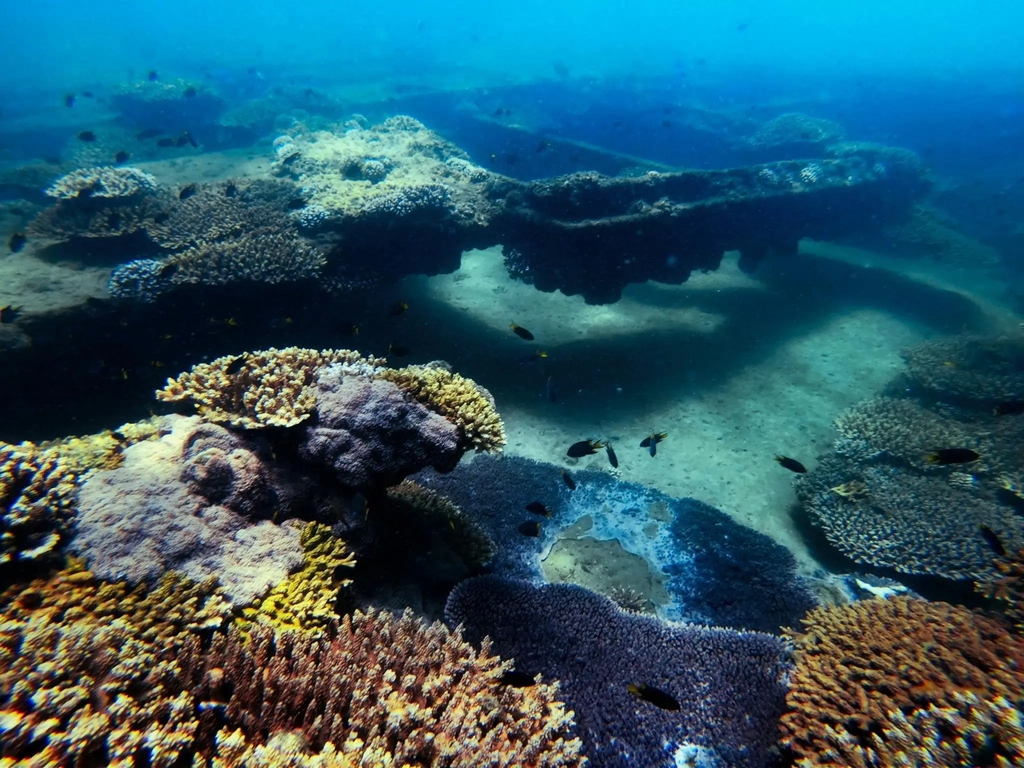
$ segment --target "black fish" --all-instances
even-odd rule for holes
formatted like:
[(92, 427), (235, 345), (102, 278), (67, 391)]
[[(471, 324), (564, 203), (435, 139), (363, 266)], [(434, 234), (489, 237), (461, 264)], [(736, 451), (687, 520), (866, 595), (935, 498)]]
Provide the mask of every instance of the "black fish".
[(1012, 415), (1017, 415), (1024, 414), (1024, 400), (1018, 400), (1014, 401), (1009, 401), (997, 404), (993, 411), (996, 416)]
[(410, 309), (410, 305), (404, 301), (400, 301), (390, 307), (389, 312), (389, 317), (397, 317), (402, 315)]
[(962, 448), (950, 448), (948, 449), (942, 449), (931, 452), (927, 455), (927, 460), (929, 464), (944, 465), (966, 463), (970, 463), (978, 460), (982, 457), (973, 450)]
[(165, 132), (162, 129), (148, 128), (136, 134), (136, 139), (140, 140), (144, 140), (157, 137), (161, 135)]
[(741, 32), (746, 30), (750, 26), (746, 23), (741, 23), (736, 28), (738, 32)]
[(291, 165), (300, 157), (301, 153), (299, 152), (295, 152), (287, 157), (282, 161), (282, 165)]
[(122, 219), (120, 214), (116, 212), (113, 212), (108, 215), (107, 222), (108, 228), (115, 231), (121, 229)]
[(82, 96), (86, 98), (93, 98), (94, 94), (90, 91), (84, 91), (83, 93), (82, 91)]
[(123, 163), (127, 161), (131, 155), (126, 151), (122, 150), (117, 152), (114, 159), (116, 163)]
[(180, 200), (185, 200), (196, 194), (197, 190), (195, 183), (190, 183), (184, 187), (180, 190), (178, 196)]
[(571, 445), (567, 451), (567, 456), (574, 458), (579, 458), (596, 453), (603, 444), (599, 441), (590, 439), (579, 441)]
[(534, 335), (529, 331), (513, 322), (512, 322), (509, 327), (516, 335), (525, 340), (530, 341), (534, 340)]
[(118, 431), (111, 432), (111, 437), (116, 440), (120, 442), (126, 442), (128, 438), (122, 432)]
[(0, 308), (0, 324), (4, 324), (14, 322), (21, 314), (19, 310), (11, 305), (8, 305)]
[(541, 526), (539, 522), (533, 521), (528, 521), (518, 525), (518, 531), (525, 536), (532, 537), (539, 537), (541, 532)]
[(656, 456), (657, 445), (667, 437), (667, 433), (653, 433), (640, 442), (640, 447), (648, 448), (649, 452), (652, 457)]
[(806, 473), (806, 467), (797, 460), (787, 457), (776, 455), (774, 458), (781, 466), (795, 473)]
[(170, 147), (174, 147), (176, 143), (175, 139), (169, 138), (164, 138), (157, 141), (157, 146), (165, 148)]
[(232, 182), (227, 185), (225, 189), (225, 196), (231, 198), (236, 197), (238, 192), (238, 186)]
[(576, 490), (577, 484), (571, 476), (565, 469), (561, 473), (562, 478), (569, 490), (572, 491)]
[(198, 144), (192, 135), (189, 130), (183, 130), (182, 137), (186, 138), (189, 144), (194, 148), (198, 148)]
[(554, 382), (553, 377), (549, 376), (546, 382), (546, 395), (549, 402), (553, 403), (557, 403), (557, 394)]
[(10, 237), (9, 244), (9, 248), (12, 253), (17, 253), (22, 250), (22, 249), (27, 242), (27, 238), (25, 234), (16, 232)]
[(305, 199), (300, 197), (290, 200), (287, 204), (287, 210), (299, 210), (306, 207), (307, 203)]
[(493, 112), (494, 116), (499, 117), (503, 115), (505, 111), (504, 109), (499, 107)]
[(551, 517), (552, 513), (542, 502), (534, 501), (525, 506), (526, 510), (534, 514), (546, 517)]
[(545, 140), (538, 142), (534, 152), (540, 153), (552, 146), (552, 142)]
[(1006, 550), (999, 537), (992, 529), (985, 525), (980, 525), (979, 530), (986, 542), (999, 558), (1006, 556)]
[(189, 86), (184, 92), (184, 98), (195, 98), (197, 95), (197, 91), (195, 87)]
[(156, 70), (152, 70), (148, 72), (147, 78), (150, 82), (154, 82), (158, 80), (158, 74)]
[(520, 688), (532, 686), (536, 684), (535, 678), (530, 676), (525, 673), (515, 670), (511, 670), (504, 673), (499, 679), (499, 683), (513, 687)]
[(677, 711), (681, 709), (679, 702), (669, 694), (655, 687), (641, 683), (639, 684), (628, 684), (627, 689), (631, 695), (638, 699), (645, 701), (665, 710)]
[(75, 95), (70, 93), (64, 97), (64, 102), (65, 106), (69, 108), (73, 107), (75, 100)]
[(618, 460), (611, 443), (606, 441), (604, 444), (609, 462), (613, 468), (617, 468), (619, 465)]
[(90, 131), (84, 131), (79, 133), (77, 138), (84, 142), (96, 142), (96, 136), (94, 132)]
[(225, 373), (228, 375), (232, 375), (239, 372), (242, 368), (247, 360), (247, 354), (243, 354), (236, 357), (229, 363), (225, 369)]
[(388, 350), (390, 355), (397, 357), (403, 357), (408, 355), (412, 351), (409, 347), (393, 344), (389, 344)]
[(165, 263), (158, 272), (158, 277), (162, 279), (169, 279), (180, 269), (180, 265), (176, 263)]

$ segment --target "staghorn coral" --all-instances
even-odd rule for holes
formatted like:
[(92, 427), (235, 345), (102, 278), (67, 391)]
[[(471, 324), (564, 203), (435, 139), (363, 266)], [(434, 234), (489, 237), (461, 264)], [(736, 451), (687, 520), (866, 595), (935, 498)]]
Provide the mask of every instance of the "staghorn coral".
[(904, 349), (901, 353), (907, 363), (911, 375), (917, 384), (936, 395), (976, 401), (998, 402), (1024, 399), (1024, 336), (1002, 337), (963, 335), (954, 337), (935, 339)]
[(499, 451), (506, 441), (503, 423), (495, 408), (493, 397), (481, 386), (437, 363), (427, 365), (411, 366), (400, 369), (382, 369), (377, 375), (394, 383), (424, 405), (458, 425), (462, 433), (466, 447), (471, 446), (479, 451)]
[[(534, 585), (484, 575), (463, 581), (450, 595), (445, 612), (446, 622), (462, 625), (471, 641), (488, 636), (501, 656), (514, 658), (517, 672), (560, 680), (567, 704), (575, 711), (586, 753), (594, 768), (673, 765), (672, 755), (678, 750), (701, 746), (717, 754), (726, 765), (744, 768), (774, 765), (776, 720), (784, 709), (785, 677), (790, 668), (788, 645), (780, 638), (765, 634), (669, 623), (619, 610), (610, 600), (578, 586), (565, 584)], [(643, 683), (666, 691), (680, 703), (679, 711), (665, 710), (629, 695), (628, 685)]]
[(199, 697), (220, 707), (226, 730), (240, 729), (249, 743), (265, 744), (282, 732), (298, 733), (311, 751), (342, 744), (342, 753), (360, 752), (362, 765), (477, 766), (582, 766), (579, 739), (572, 737), (573, 717), (557, 699), (558, 685), (539, 683), (523, 689), (500, 684), (499, 679), (512, 665), (492, 655), (486, 641), (479, 652), (438, 622), (430, 626), (407, 611), (400, 618), (374, 611), (347, 616), (331, 635), (290, 632), (275, 634), (266, 628), (255, 628), (251, 640), (245, 640), (237, 629), (215, 638), (208, 654), (181, 657), (189, 679), (200, 683)]
[(303, 529), (299, 537), (305, 555), (303, 567), (288, 577), (257, 604), (243, 609), (239, 626), (244, 627), (251, 622), (262, 622), (279, 629), (298, 629), (307, 630), (324, 629), (340, 618), (336, 612), (336, 605), (340, 591), (352, 582), (339, 573), (340, 569), (354, 567), (355, 561), (347, 551), (344, 541), (333, 536), (329, 527), (316, 523), (309, 523)]
[(157, 188), (156, 179), (151, 175), (133, 167), (119, 167), (103, 166), (75, 170), (59, 178), (44, 191), (47, 196), (61, 200), (69, 200), (84, 198), (124, 199), (155, 192)]
[(858, 601), (844, 606), (814, 609), (803, 621), (805, 630), (795, 637), (797, 667), (790, 679), (786, 713), (782, 716), (782, 743), (795, 753), (805, 766), (840, 766), (848, 764), (836, 759), (831, 745), (842, 728), (844, 742), (849, 749), (874, 746), (874, 735), (881, 735), (891, 723), (890, 712), (905, 714), (932, 706), (957, 708), (959, 693), (970, 690), (989, 702), (1001, 696), (1014, 702), (1024, 693), (1024, 639), (1009, 634), (1001, 621), (961, 607), (906, 597)]
[(0, 442), (0, 565), (9, 565), (19, 561), (35, 561), (55, 556), (59, 547), (70, 534), (80, 478), (80, 471), (73, 460), (61, 457), (57, 451), (42, 449), (30, 443), (12, 445)]
[(934, 704), (905, 714), (901, 710), (890, 711), (881, 731), (871, 735), (870, 746), (864, 746), (842, 727), (826, 727), (824, 734), (829, 743), (826, 754), (813, 759), (805, 758), (797, 763), (797, 768), (808, 768), (819, 765), (847, 768), (897, 768), (941, 766), (945, 768), (974, 768), (980, 765), (1007, 768), (1024, 764), (1024, 720), (1021, 710), (1003, 696), (997, 696), (989, 702), (970, 691), (952, 693), (952, 705), (940, 707)]
[[(1012, 509), (992, 502), (972, 490), (964, 490), (941, 475), (921, 474), (903, 467), (880, 464), (863, 465), (845, 456), (828, 456), (798, 481), (797, 496), (832, 545), (858, 563), (891, 568), (909, 574), (933, 574), (952, 579), (984, 579), (993, 575), (994, 552), (982, 534), (982, 525), (996, 533), (1007, 548), (1024, 546), (1024, 531)], [(856, 484), (863, 492), (843, 496), (835, 490), (849, 484)]]
[(373, 358), (365, 358), (349, 350), (314, 350), (289, 347), (246, 353), (240, 356), (226, 356), (196, 366), (174, 379), (168, 379), (167, 386), (156, 393), (159, 400), (166, 402), (191, 402), (206, 419), (244, 429), (255, 429), (268, 426), (285, 427), (298, 425), (314, 412), (316, 401), (314, 386), (320, 369), (330, 364), (340, 364), (343, 370), (365, 375), (373, 372), (381, 362)]

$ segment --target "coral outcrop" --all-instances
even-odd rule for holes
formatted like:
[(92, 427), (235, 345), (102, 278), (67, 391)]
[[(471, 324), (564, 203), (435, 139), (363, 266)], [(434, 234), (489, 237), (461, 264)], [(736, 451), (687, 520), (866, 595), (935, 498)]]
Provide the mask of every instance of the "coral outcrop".
[(903, 350), (902, 354), (907, 363), (910, 374), (917, 384), (936, 396), (993, 403), (1024, 399), (1024, 369), (1020, 363), (1024, 358), (1024, 337), (1018, 336), (997, 337), (969, 335), (933, 339)]
[(1024, 548), (999, 558), (993, 563), (996, 573), (984, 580), (976, 583), (976, 590), (985, 597), (993, 600), (1019, 632), (1024, 633)]
[[(445, 620), (463, 626), (471, 642), (487, 635), (501, 656), (514, 658), (517, 673), (562, 681), (561, 692), (576, 715), (585, 752), (592, 766), (673, 765), (676, 752), (699, 746), (729, 766), (772, 766), (777, 720), (784, 708), (786, 674), (790, 669), (787, 644), (779, 638), (765, 634), (673, 624), (624, 612), (606, 598), (571, 584), (537, 586), (483, 575), (463, 582), (450, 594)], [(651, 685), (677, 700), (679, 710), (665, 709), (631, 695), (629, 685)]]
[(840, 757), (834, 745), (839, 738), (847, 755), (874, 748), (878, 735), (891, 748), (904, 747), (890, 731), (904, 719), (921, 724), (913, 712), (934, 707), (956, 710), (964, 705), (963, 692), (972, 692), (985, 702), (1018, 701), (1024, 692), (1024, 638), (1010, 634), (1002, 621), (965, 608), (907, 597), (860, 601), (840, 607), (814, 609), (803, 622), (805, 630), (795, 637), (797, 667), (790, 679), (786, 713), (782, 718), (783, 744), (799, 757), (801, 766), (855, 766), (861, 764)]
[(151, 175), (136, 168), (103, 166), (76, 170), (61, 177), (44, 191), (50, 197), (62, 200), (84, 198), (122, 199), (155, 192), (157, 188), (156, 179)]

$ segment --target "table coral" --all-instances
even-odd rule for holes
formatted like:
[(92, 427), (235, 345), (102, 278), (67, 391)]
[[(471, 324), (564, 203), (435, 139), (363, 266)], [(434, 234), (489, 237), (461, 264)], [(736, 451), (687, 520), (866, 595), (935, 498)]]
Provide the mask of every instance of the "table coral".
[(747, 140), (750, 147), (768, 148), (796, 144), (800, 145), (825, 144), (840, 141), (844, 138), (845, 130), (840, 124), (826, 119), (813, 117), (800, 113), (788, 113), (777, 116), (765, 123)]
[(109, 199), (126, 198), (155, 192), (157, 188), (157, 181), (152, 175), (132, 167), (121, 167), (103, 166), (75, 170), (61, 177), (44, 191), (47, 196), (62, 200), (81, 198), (97, 199), (102, 198)]
[(797, 668), (791, 676), (787, 700), (788, 710), (782, 719), (783, 743), (808, 765), (836, 766), (848, 764), (833, 758), (832, 743), (841, 728), (847, 735), (842, 738), (851, 747), (873, 747), (872, 734), (882, 734), (890, 723), (890, 713), (904, 713), (933, 706), (957, 708), (957, 693), (971, 690), (989, 702), (1000, 696), (1016, 702), (1024, 693), (1024, 638), (1010, 634), (1002, 621), (965, 608), (906, 596), (855, 602), (844, 606), (814, 609), (803, 621), (804, 631), (795, 637)]
[(964, 335), (947, 338), (933, 339), (905, 349), (901, 352), (916, 383), (936, 395), (979, 401), (1000, 402), (1024, 399), (1024, 374), (1019, 363), (1024, 357), (1024, 336), (997, 337), (970, 335)]

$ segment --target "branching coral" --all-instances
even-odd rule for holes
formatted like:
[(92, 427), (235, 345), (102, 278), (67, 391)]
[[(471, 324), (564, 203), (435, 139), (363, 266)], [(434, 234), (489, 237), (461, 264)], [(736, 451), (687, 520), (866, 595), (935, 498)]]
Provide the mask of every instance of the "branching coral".
[(379, 372), (380, 377), (393, 382), (420, 402), (458, 425), (463, 433), (466, 444), (480, 451), (498, 451), (506, 442), (503, 422), (497, 412), (491, 394), (474, 382), (438, 364), (420, 366), (410, 366), (400, 369), (384, 369)]
[(348, 553), (343, 541), (333, 535), (328, 527), (317, 523), (310, 523), (301, 531), (300, 538), (304, 553), (304, 566), (275, 588), (255, 606), (244, 608), (242, 614), (244, 623), (263, 622), (280, 629), (301, 629), (305, 630), (324, 629), (332, 622), (341, 619), (335, 611), (340, 590), (352, 582), (343, 576), (342, 570), (355, 566), (355, 559)]
[(999, 620), (957, 606), (905, 597), (855, 602), (845, 606), (815, 609), (804, 619), (805, 631), (796, 636), (797, 667), (790, 680), (787, 712), (782, 719), (783, 742), (809, 766), (853, 766), (839, 758), (832, 745), (840, 733), (847, 752), (873, 747), (875, 736), (883, 736), (893, 723), (891, 712), (906, 714), (933, 706), (955, 709), (962, 704), (957, 695), (971, 690), (988, 702), (1002, 697), (1015, 702), (1024, 692), (1024, 639), (1010, 634)]
[(62, 200), (86, 198), (122, 199), (155, 192), (157, 187), (156, 179), (151, 175), (133, 167), (116, 167), (104, 166), (76, 170), (58, 179), (45, 190), (46, 195)]
[(320, 369), (332, 364), (339, 364), (346, 370), (362, 375), (370, 374), (381, 362), (373, 358), (365, 358), (350, 350), (332, 350), (320, 351), (290, 347), (282, 349), (271, 348), (267, 350), (217, 358), (209, 363), (200, 364), (175, 379), (168, 379), (167, 387), (157, 392), (157, 399), (167, 402), (191, 402), (206, 419), (245, 429), (253, 429), (269, 426), (283, 427), (294, 426), (307, 419), (315, 411), (316, 399), (314, 386)]
[(324, 255), (319, 248), (302, 240), (294, 233), (271, 226), (262, 226), (248, 231), (238, 238), (193, 246), (171, 258), (168, 262), (179, 268), (174, 277), (176, 283), (199, 283), (209, 285), (221, 285), (241, 281), (277, 283), (312, 279), (320, 275), (326, 262)]
[(357, 613), (345, 619), (333, 637), (292, 632), (276, 635), (265, 628), (257, 628), (248, 642), (237, 630), (216, 638), (208, 654), (182, 657), (190, 679), (203, 683), (198, 693), (206, 702), (221, 703), (227, 729), (240, 728), (250, 743), (266, 743), (275, 733), (299, 731), (311, 749), (319, 750), (329, 743), (362, 752), (362, 765), (529, 766), (580, 766), (580, 741), (572, 736), (572, 715), (556, 699), (558, 686), (539, 683), (523, 689), (500, 684), (500, 678), (512, 665), (490, 654), (488, 643), (478, 652), (441, 624), (428, 625), (407, 612), (401, 618), (377, 612)]
[(904, 349), (901, 353), (907, 362), (911, 375), (919, 385), (940, 396), (951, 396), (968, 400), (998, 402), (1024, 399), (1024, 337), (992, 337), (966, 335), (954, 337), (935, 339)]

